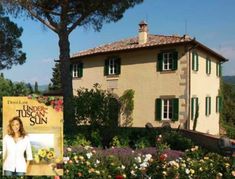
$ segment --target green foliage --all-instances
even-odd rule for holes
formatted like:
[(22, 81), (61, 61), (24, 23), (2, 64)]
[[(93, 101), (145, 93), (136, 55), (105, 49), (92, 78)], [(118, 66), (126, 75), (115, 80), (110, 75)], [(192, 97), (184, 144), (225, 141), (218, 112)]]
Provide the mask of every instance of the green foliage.
[(24, 96), (30, 94), (30, 90), (28, 86), (28, 85), (23, 82), (12, 83), (12, 81), (4, 78), (4, 76), (0, 76), (0, 125), (2, 125), (2, 97), (5, 96)]
[(51, 69), (53, 70), (51, 81), (53, 83), (49, 85), (49, 90), (61, 90), (62, 86), (61, 81), (61, 76), (60, 67), (60, 63), (55, 63), (55, 67)]
[(129, 140), (128, 136), (114, 136), (110, 144), (110, 146), (117, 147), (128, 147), (129, 145)]
[(141, 149), (146, 148), (151, 146), (150, 142), (149, 141), (146, 137), (142, 137), (138, 139), (135, 143), (135, 147), (139, 149)]
[(221, 86), (221, 90), (220, 94), (222, 97), (222, 110), (220, 120), (221, 125), (225, 128), (226, 132), (228, 137), (233, 138), (235, 138), (235, 101), (235, 91), (232, 85), (224, 82), (222, 82)]
[(34, 85), (34, 93), (39, 94), (40, 93), (38, 87), (38, 85), (37, 80)]
[(95, 127), (102, 126), (117, 127), (118, 123), (118, 115), (120, 107), (118, 106), (120, 106), (118, 102), (112, 94), (107, 91), (101, 89), (99, 85), (95, 84), (93, 89), (87, 90), (89, 89), (79, 89), (77, 92), (77, 96), (74, 97), (74, 105), (76, 113), (75, 112), (75, 117), (77, 124), (90, 124), (90, 125)]
[(21, 51), (22, 47), (22, 44), (19, 38), (22, 35), (23, 29), (18, 27), (16, 24), (10, 21), (9, 17), (6, 17), (3, 11), (3, 9), (1, 3), (0, 4), (0, 70), (5, 69), (9, 69), (14, 65), (20, 64), (20, 65), (24, 63), (26, 59), (26, 55), (25, 53)]
[(175, 150), (179, 150), (183, 151), (187, 149), (192, 147), (193, 146), (193, 142), (189, 139), (183, 136), (178, 132), (176, 131), (172, 131), (164, 133), (163, 134), (163, 140), (169, 145), (171, 149)]
[(235, 127), (233, 125), (229, 125), (224, 122), (220, 124), (223, 126), (221, 127), (224, 127), (226, 131), (226, 134), (229, 138), (234, 139), (235, 139)]
[(121, 111), (123, 123), (122, 125), (123, 127), (132, 126), (132, 122), (133, 120), (132, 115), (134, 108), (134, 92), (135, 94), (134, 90), (130, 89), (129, 90), (125, 90), (123, 94), (120, 98), (121, 106)]
[(91, 139), (90, 140), (92, 144), (92, 146), (98, 147), (102, 147), (102, 138), (100, 134), (99, 130), (96, 130), (92, 131), (91, 135)]
[(67, 146), (88, 146), (92, 143), (90, 141), (86, 139), (86, 137), (82, 134), (77, 134), (75, 137), (73, 136), (74, 137), (70, 136), (65, 138), (64, 141), (64, 145)]

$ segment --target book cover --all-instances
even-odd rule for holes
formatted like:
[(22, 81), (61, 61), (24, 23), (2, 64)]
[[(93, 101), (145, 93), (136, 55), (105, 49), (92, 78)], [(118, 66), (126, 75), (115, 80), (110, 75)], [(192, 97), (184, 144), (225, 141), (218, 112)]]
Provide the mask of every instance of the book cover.
[[(26, 150), (23, 154), (26, 162), (28, 158), (28, 166), (26, 163), (26, 170), (25, 175), (43, 176), (63, 175), (63, 171), (62, 167), (63, 161), (63, 98), (56, 96), (43, 96), (31, 95), (33, 96), (21, 97), (3, 97), (3, 137), (5, 137), (5, 140), (3, 140), (3, 153), (5, 153), (3, 160), (7, 162), (3, 164), (3, 169), (8, 167), (11, 171), (14, 164), (15, 172), (19, 171), (20, 172), (24, 170), (20, 168), (19, 163), (19, 157), (12, 157), (12, 160), (17, 160), (12, 163), (11, 158), (6, 156), (11, 152), (8, 152), (7, 146), (15, 147), (18, 152), (22, 149), (17, 149), (17, 147), (24, 148), (23, 142), (18, 139), (16, 139), (10, 134), (13, 130), (17, 122), (13, 123), (14, 119), (19, 119), (22, 121), (22, 125), (27, 137), (23, 138), (29, 139), (30, 149), (27, 144)], [(11, 142), (7, 143), (7, 135)], [(22, 155), (18, 153), (14, 155)], [(31, 154), (33, 156), (30, 158)]]

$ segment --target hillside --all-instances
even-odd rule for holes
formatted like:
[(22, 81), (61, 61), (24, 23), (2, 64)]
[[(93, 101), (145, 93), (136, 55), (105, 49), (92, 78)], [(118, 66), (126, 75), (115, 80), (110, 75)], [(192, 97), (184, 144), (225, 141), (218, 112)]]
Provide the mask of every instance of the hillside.
[(223, 78), (224, 82), (235, 85), (235, 76), (223, 76)]

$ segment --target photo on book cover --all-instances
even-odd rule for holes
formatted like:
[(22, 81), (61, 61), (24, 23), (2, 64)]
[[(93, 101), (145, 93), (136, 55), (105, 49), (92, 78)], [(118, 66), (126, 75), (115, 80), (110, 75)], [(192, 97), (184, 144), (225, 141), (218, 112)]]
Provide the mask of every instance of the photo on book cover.
[(2, 142), (3, 150), (3, 175), (8, 176), (22, 176), (26, 175), (33, 176), (58, 176), (63, 175), (63, 97), (55, 96), (48, 96), (30, 95), (32, 96), (20, 97), (3, 97), (3, 138)]

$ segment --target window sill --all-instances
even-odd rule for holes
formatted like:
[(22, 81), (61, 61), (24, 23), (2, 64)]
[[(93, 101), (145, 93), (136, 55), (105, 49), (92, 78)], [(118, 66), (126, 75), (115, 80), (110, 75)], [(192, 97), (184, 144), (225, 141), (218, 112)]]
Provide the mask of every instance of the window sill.
[(82, 79), (82, 77), (72, 77), (72, 79)]
[(107, 75), (106, 78), (109, 79), (118, 79), (119, 77), (119, 75)]
[(162, 70), (164, 71), (160, 71), (160, 74), (175, 73), (177, 71), (175, 70)]

